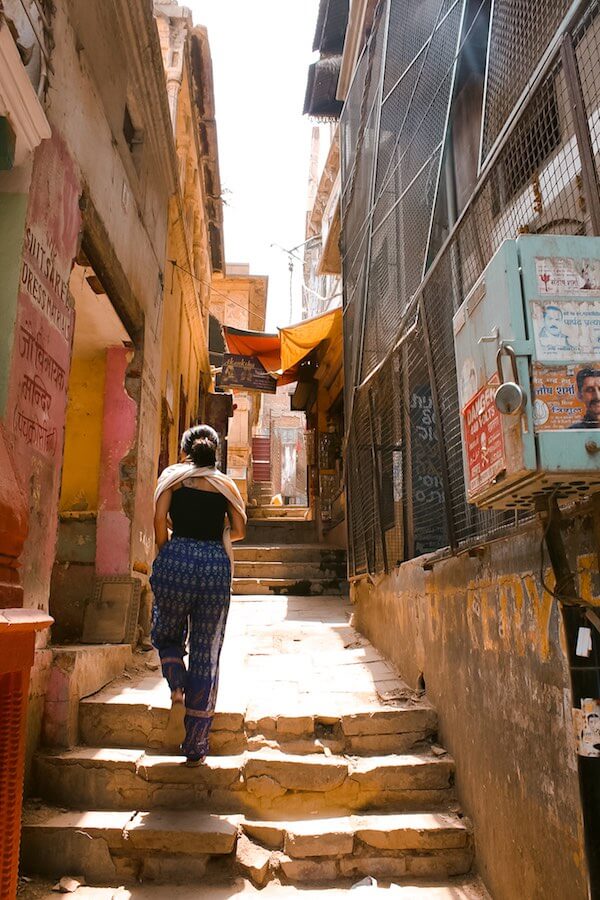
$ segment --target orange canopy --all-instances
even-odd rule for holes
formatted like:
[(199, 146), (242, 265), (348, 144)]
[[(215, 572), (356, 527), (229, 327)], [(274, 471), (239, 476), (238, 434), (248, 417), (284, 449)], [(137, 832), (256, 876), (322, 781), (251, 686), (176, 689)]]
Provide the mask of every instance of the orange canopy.
[(340, 306), (319, 315), (281, 329), (275, 334), (261, 332), (247, 331), (227, 326), (223, 329), (226, 343), (230, 353), (257, 357), (269, 373), (278, 376), (278, 383), (282, 385), (295, 380), (299, 363), (316, 347), (325, 339), (341, 340), (342, 332), (342, 310)]
[(281, 368), (285, 372), (293, 368), (325, 339), (341, 340), (342, 332), (342, 307), (337, 307), (321, 314), (304, 320), (297, 324), (280, 329), (281, 359)]
[(224, 326), (223, 330), (228, 351), (233, 354), (247, 356), (253, 356), (259, 359), (266, 371), (274, 374), (279, 373), (281, 367), (280, 338), (279, 334), (271, 334), (262, 332), (246, 331), (228, 326)]

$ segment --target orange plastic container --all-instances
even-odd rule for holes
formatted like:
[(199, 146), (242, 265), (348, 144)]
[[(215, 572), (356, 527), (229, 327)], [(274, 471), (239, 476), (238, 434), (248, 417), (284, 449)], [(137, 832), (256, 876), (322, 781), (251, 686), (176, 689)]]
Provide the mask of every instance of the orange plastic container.
[(0, 609), (0, 900), (15, 900), (17, 887), (25, 752), (28, 697), (30, 673), (34, 658), (35, 644), (35, 632), (52, 624), (52, 619), (36, 610), (18, 609)]

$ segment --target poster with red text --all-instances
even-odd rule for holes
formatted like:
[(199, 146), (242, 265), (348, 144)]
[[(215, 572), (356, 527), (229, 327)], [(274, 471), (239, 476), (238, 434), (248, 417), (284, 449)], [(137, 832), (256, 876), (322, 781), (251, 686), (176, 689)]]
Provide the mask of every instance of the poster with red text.
[(469, 498), (479, 493), (488, 485), (492, 484), (500, 472), (506, 469), (506, 463), (504, 447), (502, 418), (495, 405), (494, 399), (498, 384), (498, 376), (493, 376), (487, 384), (482, 388), (467, 402), (462, 411), (468, 475), (468, 494)]

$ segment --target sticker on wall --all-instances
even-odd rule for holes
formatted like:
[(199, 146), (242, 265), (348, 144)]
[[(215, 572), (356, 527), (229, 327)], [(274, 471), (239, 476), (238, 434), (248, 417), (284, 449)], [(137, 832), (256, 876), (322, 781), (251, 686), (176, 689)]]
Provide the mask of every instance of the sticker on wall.
[(573, 708), (573, 722), (576, 734), (577, 752), (579, 756), (594, 758), (600, 757), (600, 700), (593, 698), (581, 699), (581, 709)]
[(392, 463), (393, 499), (396, 504), (402, 502), (403, 496), (403, 454), (401, 449), (394, 449), (392, 452)]
[(463, 362), (461, 369), (458, 387), (459, 389), (459, 401), (461, 409), (469, 399), (473, 397), (477, 390), (478, 383), (477, 370), (473, 357), (466, 357)]
[(600, 296), (600, 260), (594, 259), (582, 259), (555, 257), (535, 258), (536, 274), (539, 294), (582, 296), (593, 294)]
[(535, 431), (555, 430), (592, 429), (600, 428), (600, 363), (588, 362), (587, 364), (572, 366), (546, 366), (535, 364), (532, 371), (533, 405), (533, 418)]
[(549, 301), (536, 299), (530, 303), (537, 359), (541, 361), (563, 360), (566, 358), (575, 362), (594, 359), (600, 362), (600, 301), (571, 301), (567, 300)]

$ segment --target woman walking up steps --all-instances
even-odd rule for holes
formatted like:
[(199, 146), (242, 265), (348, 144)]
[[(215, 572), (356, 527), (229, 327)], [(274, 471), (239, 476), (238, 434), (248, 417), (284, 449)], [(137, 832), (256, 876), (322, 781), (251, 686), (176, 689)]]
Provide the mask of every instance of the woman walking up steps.
[[(189, 765), (201, 764), (207, 755), (218, 686), (219, 661), (229, 606), (233, 566), (232, 542), (244, 538), (246, 518), (243, 500), (235, 483), (215, 467), (219, 436), (209, 425), (198, 425), (186, 431), (182, 438), (181, 449), (186, 461), (169, 467), (160, 474), (155, 494), (155, 535), (159, 553), (154, 562), (150, 581), (154, 596), (152, 640), (160, 655), (163, 675), (169, 684), (172, 702), (171, 723), (184, 711), (185, 738), (181, 748)], [(189, 640), (189, 666), (185, 668), (184, 657)], [(173, 531), (169, 540), (169, 525)]]

